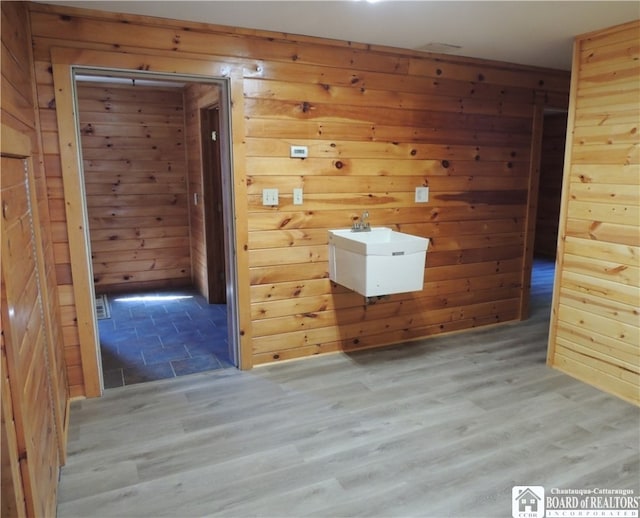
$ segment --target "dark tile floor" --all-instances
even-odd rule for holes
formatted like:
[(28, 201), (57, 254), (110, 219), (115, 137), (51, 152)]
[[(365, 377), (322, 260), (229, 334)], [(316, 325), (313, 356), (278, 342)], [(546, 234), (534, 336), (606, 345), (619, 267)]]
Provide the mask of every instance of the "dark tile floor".
[(232, 367), (228, 346), (226, 305), (209, 305), (201, 295), (189, 290), (168, 290), (130, 294), (109, 295), (108, 300), (111, 318), (98, 320), (105, 389), (210, 370)]

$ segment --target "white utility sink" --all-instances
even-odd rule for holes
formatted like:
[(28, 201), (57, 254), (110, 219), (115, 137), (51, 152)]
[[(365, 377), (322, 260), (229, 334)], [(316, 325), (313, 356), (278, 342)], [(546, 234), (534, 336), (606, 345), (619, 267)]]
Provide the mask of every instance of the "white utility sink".
[(369, 231), (356, 232), (351, 229), (329, 230), (329, 255), (330, 279), (367, 297), (423, 290), (425, 262), (429, 239), (394, 231), (386, 227), (374, 227)]

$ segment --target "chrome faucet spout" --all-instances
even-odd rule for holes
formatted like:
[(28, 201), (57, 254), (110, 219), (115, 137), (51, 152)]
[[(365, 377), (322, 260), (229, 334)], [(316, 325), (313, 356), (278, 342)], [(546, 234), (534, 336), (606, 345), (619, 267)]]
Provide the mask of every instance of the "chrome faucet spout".
[(352, 232), (364, 232), (371, 231), (369, 220), (368, 222), (369, 215), (368, 211), (364, 211), (361, 216), (360, 221), (354, 221), (352, 228)]
[(364, 211), (361, 218), (361, 224), (364, 230), (370, 230), (370, 224), (368, 220), (369, 218), (369, 213), (368, 211)]

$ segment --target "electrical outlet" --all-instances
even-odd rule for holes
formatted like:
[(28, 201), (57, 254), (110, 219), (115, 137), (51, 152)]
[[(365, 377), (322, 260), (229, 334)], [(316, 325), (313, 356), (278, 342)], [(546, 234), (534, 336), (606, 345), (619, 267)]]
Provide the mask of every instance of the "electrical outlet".
[(294, 188), (293, 191), (293, 204), (296, 205), (302, 205), (303, 203), (303, 189), (301, 188)]
[(426, 187), (422, 186), (420, 187), (416, 187), (415, 192), (415, 202), (418, 203), (427, 203), (429, 200), (429, 187)]
[(262, 193), (263, 197), (263, 206), (277, 206), (279, 202), (279, 194), (278, 189), (263, 189)]
[(301, 146), (293, 145), (291, 146), (290, 147), (290, 157), (295, 158), (307, 158), (308, 156), (308, 147), (306, 146)]

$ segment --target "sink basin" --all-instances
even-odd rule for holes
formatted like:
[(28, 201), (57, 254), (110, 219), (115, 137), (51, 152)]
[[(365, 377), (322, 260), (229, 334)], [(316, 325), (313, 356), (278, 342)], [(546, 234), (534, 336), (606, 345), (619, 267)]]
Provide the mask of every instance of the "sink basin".
[(429, 239), (394, 231), (386, 227), (373, 227), (370, 232), (354, 232), (350, 229), (329, 230), (329, 251), (330, 279), (367, 297), (423, 290), (425, 260)]

